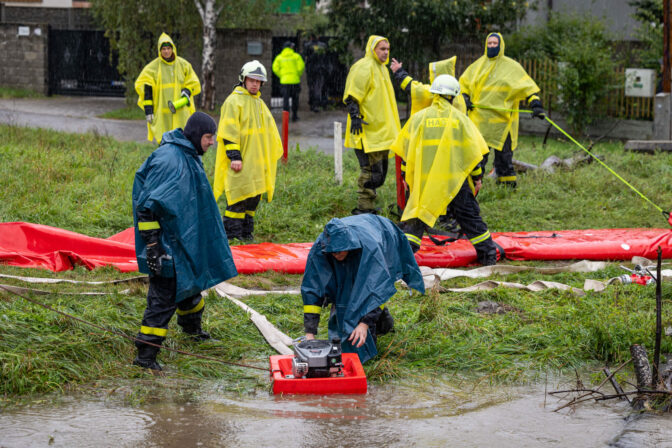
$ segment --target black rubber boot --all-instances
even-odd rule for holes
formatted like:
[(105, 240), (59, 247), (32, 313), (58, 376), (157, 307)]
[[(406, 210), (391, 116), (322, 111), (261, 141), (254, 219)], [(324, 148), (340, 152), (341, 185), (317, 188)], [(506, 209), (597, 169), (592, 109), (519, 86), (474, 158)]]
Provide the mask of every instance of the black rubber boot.
[(244, 219), (230, 218), (231, 217), (223, 217), (223, 221), (228, 240), (230, 241), (236, 239), (242, 240), (243, 236)]
[(158, 371), (162, 371), (161, 365), (157, 362), (156, 357), (160, 348), (151, 346), (143, 344), (138, 347), (138, 354), (133, 361), (133, 365), (135, 365), (147, 369)]

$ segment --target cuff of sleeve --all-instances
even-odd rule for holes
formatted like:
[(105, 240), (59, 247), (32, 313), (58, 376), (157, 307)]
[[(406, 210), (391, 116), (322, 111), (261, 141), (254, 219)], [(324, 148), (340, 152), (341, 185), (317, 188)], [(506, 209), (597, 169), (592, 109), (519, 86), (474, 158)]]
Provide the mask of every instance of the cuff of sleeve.
[(149, 222), (138, 222), (138, 230), (141, 231), (160, 229), (160, 226), (158, 221), (151, 221)]

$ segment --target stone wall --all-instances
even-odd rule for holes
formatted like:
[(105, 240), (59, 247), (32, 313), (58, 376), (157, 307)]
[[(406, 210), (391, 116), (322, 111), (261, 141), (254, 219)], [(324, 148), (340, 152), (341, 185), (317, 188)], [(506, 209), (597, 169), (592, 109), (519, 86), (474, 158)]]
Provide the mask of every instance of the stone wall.
[[(43, 24), (39, 25), (22, 23), (8, 24), (3, 22), (0, 26), (0, 79), (3, 86), (8, 87), (29, 89), (46, 94), (48, 89), (48, 64), (47, 60), (48, 40), (48, 26)], [(25, 33), (29, 35), (19, 35)]]
[(5, 6), (0, 3), (0, 23), (41, 23), (48, 24), (52, 29), (75, 30), (90, 30), (101, 29), (94, 22), (89, 8), (54, 8)]

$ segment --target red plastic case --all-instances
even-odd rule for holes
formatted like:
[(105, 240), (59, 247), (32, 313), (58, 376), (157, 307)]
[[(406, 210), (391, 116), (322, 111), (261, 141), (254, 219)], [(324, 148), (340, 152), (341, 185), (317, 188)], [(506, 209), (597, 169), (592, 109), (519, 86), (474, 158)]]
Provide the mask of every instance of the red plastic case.
[(273, 382), (273, 394), (280, 394), (367, 394), (367, 382), (364, 370), (357, 354), (353, 353), (343, 353), (342, 357), (344, 377), (314, 378), (286, 378), (286, 375), (292, 375), (292, 360), (295, 355), (270, 355), (270, 365)]

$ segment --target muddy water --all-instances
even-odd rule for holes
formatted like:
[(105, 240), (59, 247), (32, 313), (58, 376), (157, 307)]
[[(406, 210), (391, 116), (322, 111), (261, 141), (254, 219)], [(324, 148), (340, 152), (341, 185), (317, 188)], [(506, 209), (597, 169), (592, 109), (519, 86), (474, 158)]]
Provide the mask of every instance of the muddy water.
[(0, 413), (0, 447), (135, 447), (187, 447), (202, 446), (271, 447), (278, 446), (301, 447), (442, 447), (449, 446), (472, 447), (492, 446), (503, 447), (672, 447), (672, 418), (652, 416), (636, 419), (626, 418), (629, 408), (623, 403), (586, 404), (572, 411), (553, 412), (560, 402), (544, 395), (543, 387), (465, 390), (453, 389), (445, 385), (432, 387), (373, 386), (366, 396), (274, 396), (262, 393), (250, 397), (218, 392), (218, 386), (210, 384), (200, 393), (200, 398), (188, 404), (163, 403), (131, 407), (110, 400), (102, 401), (73, 398), (61, 400), (59, 404), (41, 404)]

